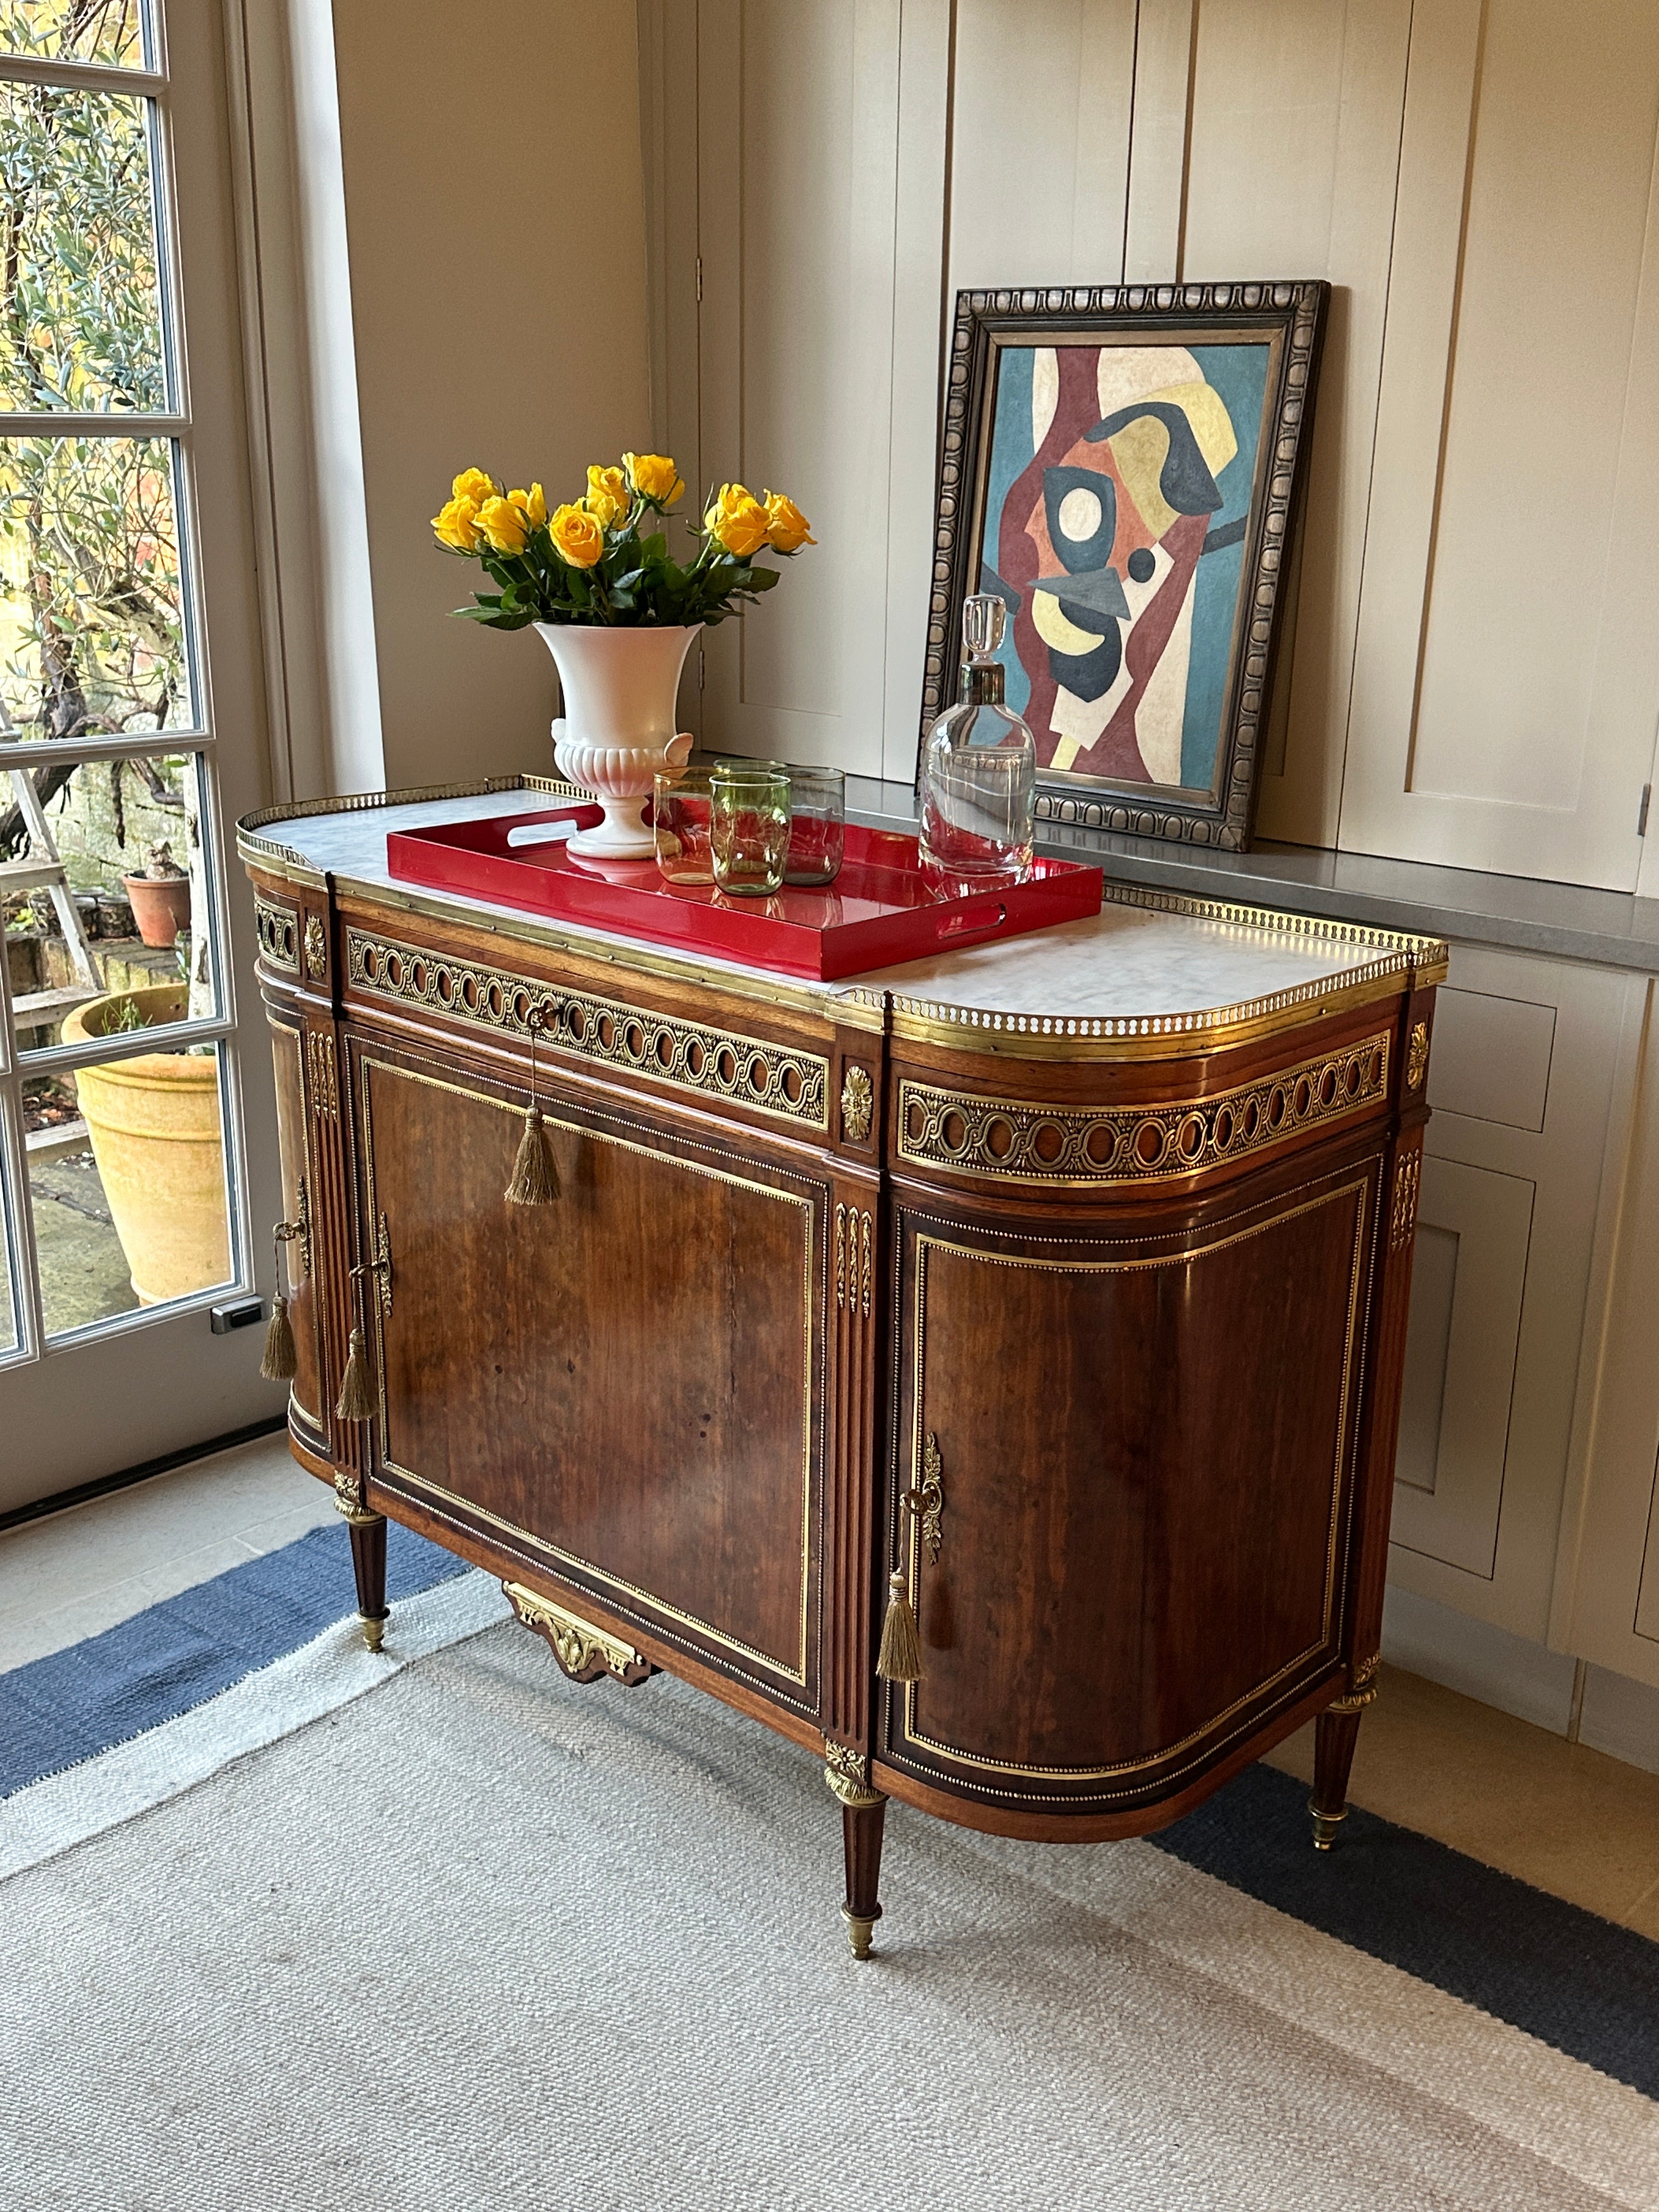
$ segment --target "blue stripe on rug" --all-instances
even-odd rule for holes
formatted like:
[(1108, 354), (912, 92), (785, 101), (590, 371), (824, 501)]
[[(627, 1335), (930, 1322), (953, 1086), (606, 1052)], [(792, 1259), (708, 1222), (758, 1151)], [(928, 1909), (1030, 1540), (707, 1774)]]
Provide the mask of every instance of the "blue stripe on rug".
[(1304, 1783), (1260, 1765), (1249, 1770), (1170, 1829), (1147, 1838), (1160, 1849), (1346, 1943), (1462, 1999), (1650, 2098), (1659, 2098), (1659, 1945), (1422, 1835), (1352, 1807), (1334, 1850), (1317, 1853), (1310, 1844)]
[[(102, 1633), (0, 1675), (0, 1800), (131, 1739), (214, 1698), (245, 1677), (299, 1649), (357, 1608), (349, 1550), (343, 1528), (319, 1528), (292, 1543), (179, 1593)], [(395, 1523), (388, 1524), (387, 1601), (407, 1598), (466, 1571), (466, 1562)]]

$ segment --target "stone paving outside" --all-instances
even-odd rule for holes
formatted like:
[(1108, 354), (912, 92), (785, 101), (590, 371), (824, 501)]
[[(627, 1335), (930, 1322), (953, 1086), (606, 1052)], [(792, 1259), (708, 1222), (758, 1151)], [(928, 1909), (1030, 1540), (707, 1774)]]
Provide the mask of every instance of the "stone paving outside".
[(29, 1182), (47, 1333), (54, 1335), (135, 1310), (138, 1303), (90, 1149), (30, 1167)]

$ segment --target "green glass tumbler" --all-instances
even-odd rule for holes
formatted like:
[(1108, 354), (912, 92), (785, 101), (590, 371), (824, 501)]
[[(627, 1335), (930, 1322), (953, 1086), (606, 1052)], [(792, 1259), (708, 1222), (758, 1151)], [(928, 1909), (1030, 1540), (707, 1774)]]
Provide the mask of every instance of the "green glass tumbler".
[(781, 889), (787, 860), (791, 816), (789, 778), (786, 770), (723, 762), (712, 771), (710, 781), (710, 836), (714, 882), (720, 891), (738, 896), (770, 896)]

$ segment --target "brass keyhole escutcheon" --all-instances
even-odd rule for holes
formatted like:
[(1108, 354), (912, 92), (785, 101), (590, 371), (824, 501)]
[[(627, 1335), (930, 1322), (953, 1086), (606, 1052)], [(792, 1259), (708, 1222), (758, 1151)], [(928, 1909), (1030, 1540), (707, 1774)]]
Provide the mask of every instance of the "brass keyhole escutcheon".
[(942, 1516), (945, 1504), (942, 1485), (942, 1459), (934, 1432), (928, 1431), (924, 1441), (921, 1483), (901, 1493), (901, 1504), (908, 1509), (919, 1523), (921, 1539), (932, 1563), (937, 1563), (942, 1540)]

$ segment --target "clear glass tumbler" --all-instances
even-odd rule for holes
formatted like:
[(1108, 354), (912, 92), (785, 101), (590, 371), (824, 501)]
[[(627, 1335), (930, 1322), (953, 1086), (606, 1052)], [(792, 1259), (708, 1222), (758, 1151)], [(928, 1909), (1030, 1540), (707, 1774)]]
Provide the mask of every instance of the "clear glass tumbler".
[(781, 889), (789, 847), (790, 790), (788, 772), (781, 768), (722, 762), (710, 774), (713, 881), (721, 891), (741, 896), (769, 896)]
[(664, 880), (672, 884), (709, 884), (714, 879), (711, 840), (711, 781), (708, 770), (700, 769), (659, 772), (653, 776), (653, 817), (656, 864)]
[(845, 778), (842, 771), (823, 767), (789, 768), (791, 822), (785, 880), (788, 884), (818, 888), (834, 881), (843, 862), (845, 844)]

